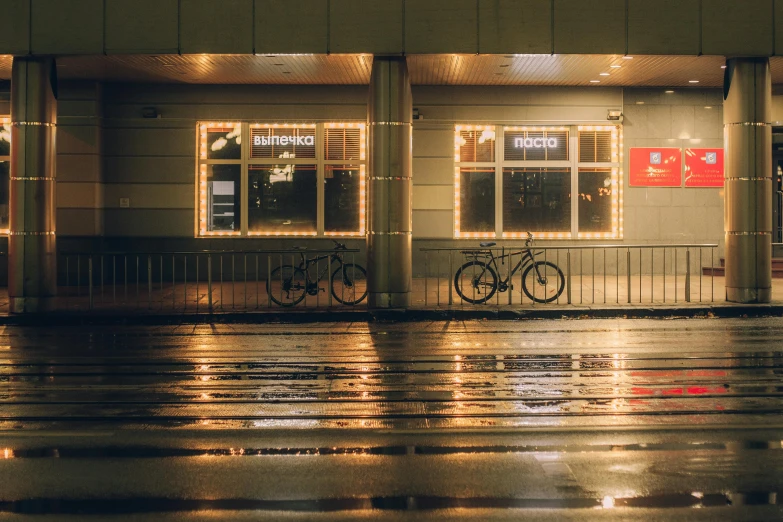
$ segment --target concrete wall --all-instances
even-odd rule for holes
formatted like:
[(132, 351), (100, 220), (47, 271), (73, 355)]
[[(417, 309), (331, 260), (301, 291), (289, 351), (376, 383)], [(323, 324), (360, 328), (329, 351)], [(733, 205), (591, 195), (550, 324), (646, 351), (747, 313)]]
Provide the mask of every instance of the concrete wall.
[(625, 89), (624, 126), (626, 187), (624, 198), (625, 220), (625, 238), (627, 242), (711, 243), (718, 242), (723, 246), (723, 188), (636, 188), (628, 186), (629, 147), (723, 148), (722, 92), (718, 90), (679, 90), (667, 95), (664, 89)]
[(315, 0), (4, 0), (0, 28), (0, 54), (49, 54), (184, 53), (404, 53), (523, 53), (736, 55), (755, 56), (783, 55), (783, 0)]

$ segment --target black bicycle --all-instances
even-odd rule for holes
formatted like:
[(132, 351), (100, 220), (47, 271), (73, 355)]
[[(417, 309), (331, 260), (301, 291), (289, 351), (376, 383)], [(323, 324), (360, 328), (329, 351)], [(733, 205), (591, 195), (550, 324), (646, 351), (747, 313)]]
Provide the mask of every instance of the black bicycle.
[(345, 245), (333, 240), (335, 244), (335, 253), (306, 258), (303, 250), (300, 254), (302, 259), (298, 266), (290, 265), (282, 265), (272, 270), (267, 286), (268, 293), (272, 301), (281, 306), (288, 307), (293, 306), (304, 300), (306, 295), (316, 296), (325, 289), (320, 287), (320, 283), (328, 273), (330, 264), (327, 262), (323, 263), (323, 269), (316, 273), (316, 277), (311, 279), (310, 272), (313, 267), (317, 269), (319, 262), (332, 258), (330, 263), (338, 265), (331, 276), (331, 294), (340, 303), (351, 306), (359, 303), (367, 297), (367, 278), (366, 271), (362, 266), (352, 263), (345, 263), (341, 251), (346, 249)]
[[(520, 270), (524, 270), (522, 274), (522, 290), (533, 302), (548, 303), (557, 299), (564, 291), (565, 281), (563, 273), (557, 265), (548, 261), (536, 261), (535, 258), (541, 255), (544, 251), (534, 252), (530, 249), (533, 239), (532, 234), (528, 233), (525, 249), (496, 256), (492, 250), (471, 250), (461, 251), (469, 260), (456, 271), (454, 282), (457, 293), (463, 300), (473, 304), (486, 303), (497, 291), (504, 292), (513, 288), (513, 276)], [(504, 280), (499, 280), (498, 275), (499, 271), (497, 261), (501, 260), (505, 264), (505, 258), (520, 255), (520, 260)], [(497, 243), (491, 242), (480, 243), (481, 249), (490, 249)]]

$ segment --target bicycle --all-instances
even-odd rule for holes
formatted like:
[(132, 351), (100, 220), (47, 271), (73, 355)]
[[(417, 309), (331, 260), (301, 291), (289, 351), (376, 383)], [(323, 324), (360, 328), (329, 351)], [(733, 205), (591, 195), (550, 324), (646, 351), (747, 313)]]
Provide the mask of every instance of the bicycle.
[(330, 264), (325, 262), (324, 267), (313, 280), (310, 275), (310, 269), (314, 264), (317, 268), (319, 262), (331, 258), (331, 262), (338, 264), (331, 277), (331, 294), (339, 303), (350, 306), (356, 305), (366, 298), (368, 292), (366, 270), (358, 264), (344, 262), (343, 256), (339, 251), (347, 249), (345, 245), (334, 240), (336, 252), (307, 259), (304, 252), (300, 252), (301, 260), (298, 266), (291, 265), (282, 265), (272, 270), (267, 286), (267, 292), (272, 301), (281, 306), (288, 307), (294, 306), (304, 300), (306, 295), (315, 296), (325, 289), (320, 287), (320, 283), (328, 272)]
[[(473, 258), (461, 266), (455, 274), (454, 283), (457, 293), (463, 300), (473, 304), (481, 304), (487, 302), (497, 291), (504, 292), (513, 289), (512, 278), (520, 270), (524, 269), (522, 276), (522, 290), (533, 302), (546, 303), (554, 301), (562, 294), (565, 284), (564, 274), (557, 265), (548, 261), (536, 261), (535, 258), (541, 255), (543, 251), (533, 252), (530, 247), (533, 241), (533, 236), (529, 231), (524, 250), (495, 256), (493, 250), (471, 250), (461, 251), (468, 259)], [(497, 259), (505, 263), (505, 258), (520, 254), (522, 258), (504, 280), (499, 281)], [(493, 242), (482, 242), (479, 246), (483, 249), (489, 249), (497, 244)], [(480, 261), (480, 256), (485, 261)]]

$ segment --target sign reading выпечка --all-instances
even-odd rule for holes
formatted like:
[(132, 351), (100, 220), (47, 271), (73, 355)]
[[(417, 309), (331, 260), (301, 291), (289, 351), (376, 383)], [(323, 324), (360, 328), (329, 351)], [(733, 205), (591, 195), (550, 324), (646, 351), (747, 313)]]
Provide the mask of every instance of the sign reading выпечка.
[(680, 148), (630, 148), (629, 186), (634, 187), (682, 187), (682, 153)]

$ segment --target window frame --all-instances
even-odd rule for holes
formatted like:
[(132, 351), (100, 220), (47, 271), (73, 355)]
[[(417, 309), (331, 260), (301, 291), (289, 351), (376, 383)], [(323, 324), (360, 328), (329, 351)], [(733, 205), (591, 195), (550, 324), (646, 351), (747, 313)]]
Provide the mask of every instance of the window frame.
[[(7, 202), (9, 209), (9, 214), (8, 218), (9, 220), (8, 226), (0, 229), (0, 236), (6, 236), (10, 235), (10, 194), (11, 172), (11, 157), (12, 147), (9, 139), (9, 154), (6, 156), (0, 156), (0, 162), (6, 162), (8, 165), (8, 181), (7, 192), (9, 200)], [(0, 126), (11, 125), (11, 119), (10, 115), (0, 115)]]
[[(571, 204), (571, 224), (569, 232), (538, 232), (534, 235), (541, 239), (587, 240), (592, 239), (606, 239), (619, 240), (623, 238), (623, 125), (589, 124), (572, 123), (563, 125), (501, 124), (480, 125), (464, 124), (454, 125), (455, 154), (454, 159), (454, 189), (453, 214), (454, 222), (453, 239), (514, 239), (526, 237), (526, 232), (506, 232), (503, 228), (503, 177), (505, 168), (557, 168), (570, 170)], [(460, 178), (461, 169), (470, 167), (494, 168), (495, 174), (495, 232), (464, 232), (460, 230), (461, 207)], [(579, 174), (582, 169), (595, 169), (606, 168), (611, 170), (613, 193), (611, 213), (612, 217), (612, 232), (579, 232)], [(505, 160), (505, 131), (568, 131), (568, 160)], [(462, 162), (460, 156), (461, 130), (482, 131), (493, 130), (495, 134), (495, 162)], [(612, 162), (581, 162), (579, 155), (579, 131), (612, 131), (611, 154)]]
[[(284, 237), (339, 238), (364, 237), (366, 232), (366, 145), (367, 135), (365, 122), (347, 121), (304, 123), (283, 123), (252, 120), (235, 121), (198, 121), (196, 125), (197, 149), (196, 165), (195, 238), (267, 238)], [(317, 200), (315, 233), (308, 231), (265, 231), (255, 232), (249, 230), (249, 168), (253, 165), (284, 165), (316, 165), (316, 190)], [(207, 232), (205, 222), (206, 210), (206, 174), (207, 166), (212, 164), (229, 164), (240, 165), (241, 170), (240, 187), (240, 230)], [(325, 170), (327, 165), (352, 166), (358, 167), (360, 175), (359, 230), (354, 232), (325, 232)], [(276, 129), (315, 128), (315, 158), (251, 158), (251, 128), (269, 128)], [(206, 145), (206, 132), (209, 127), (226, 127), (241, 124), (241, 152), (239, 160), (212, 160), (207, 158)], [(325, 160), (325, 128), (357, 128), (360, 132), (360, 160)]]

